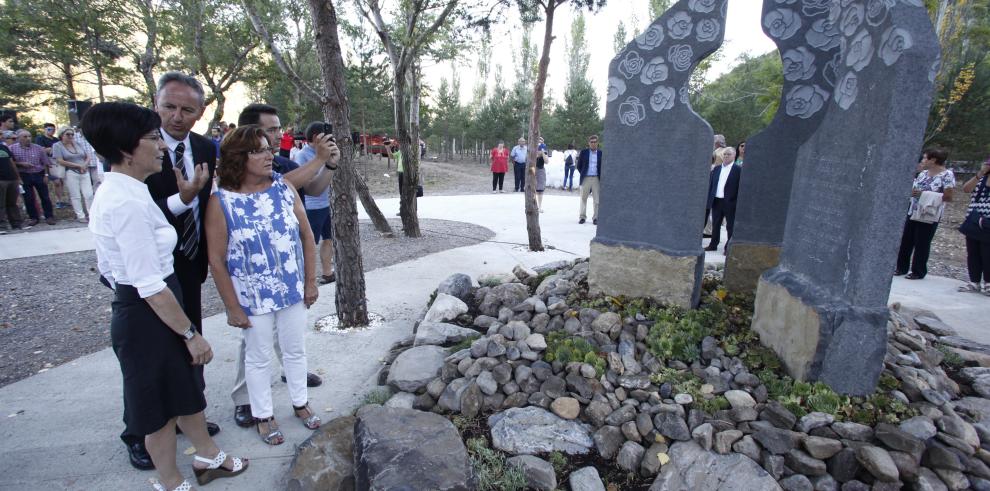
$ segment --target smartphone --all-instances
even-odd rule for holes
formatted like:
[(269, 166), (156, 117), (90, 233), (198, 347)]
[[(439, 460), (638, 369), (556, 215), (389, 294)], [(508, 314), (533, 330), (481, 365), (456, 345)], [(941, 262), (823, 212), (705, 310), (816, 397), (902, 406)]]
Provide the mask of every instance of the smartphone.
[(332, 123), (324, 122), (323, 124), (323, 128), (322, 133), (325, 135), (331, 135), (331, 141), (335, 141), (332, 136), (333, 134), (333, 128)]

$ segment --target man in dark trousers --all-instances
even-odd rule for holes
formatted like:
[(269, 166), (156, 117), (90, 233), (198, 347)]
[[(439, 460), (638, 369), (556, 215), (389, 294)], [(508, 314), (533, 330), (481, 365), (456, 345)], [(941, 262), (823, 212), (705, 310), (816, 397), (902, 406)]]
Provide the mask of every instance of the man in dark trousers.
[(707, 206), (712, 216), (712, 232), (709, 246), (704, 249), (708, 251), (716, 251), (720, 241), (720, 231), (724, 219), (727, 230), (727, 242), (732, 238), (741, 171), (741, 167), (734, 164), (735, 158), (735, 150), (731, 147), (724, 147), (721, 153), (721, 162), (711, 170)]
[(576, 169), (580, 175), (579, 180), (581, 191), (581, 195), (579, 219), (579, 224), (584, 224), (586, 220), (586, 213), (588, 194), (592, 195), (594, 201), (593, 216), (593, 224), (597, 224), (600, 199), (600, 184), (603, 166), (603, 153), (598, 147), (598, 135), (591, 135), (588, 140), (589, 147), (582, 150), (579, 155)]
[[(152, 196), (176, 231), (178, 238), (177, 245), (173, 253), (175, 274), (181, 286), (183, 310), (202, 335), (201, 287), (207, 276), (208, 264), (204, 218), (216, 165), (215, 147), (211, 139), (192, 132), (193, 125), (200, 119), (205, 109), (205, 94), (202, 85), (193, 77), (177, 72), (167, 72), (158, 81), (155, 110), (162, 119), (161, 134), (167, 148), (162, 164), (162, 171), (147, 178), (146, 183)], [(126, 429), (121, 437), (128, 449), (131, 464), (136, 468), (146, 470), (154, 468), (144, 444), (144, 435), (134, 435)], [(211, 436), (221, 431), (218, 425), (207, 422), (208, 430)]]

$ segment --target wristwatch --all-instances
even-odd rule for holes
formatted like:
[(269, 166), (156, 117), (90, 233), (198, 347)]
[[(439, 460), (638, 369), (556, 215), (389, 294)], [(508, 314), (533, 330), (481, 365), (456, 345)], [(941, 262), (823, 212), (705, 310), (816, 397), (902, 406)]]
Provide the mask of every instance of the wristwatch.
[(328, 169), (331, 170), (337, 170), (338, 168), (338, 166), (333, 166), (333, 167), (329, 165), (329, 161), (323, 165)]
[(193, 325), (190, 325), (190, 326), (182, 335), (186, 341), (192, 340), (195, 336), (196, 332)]

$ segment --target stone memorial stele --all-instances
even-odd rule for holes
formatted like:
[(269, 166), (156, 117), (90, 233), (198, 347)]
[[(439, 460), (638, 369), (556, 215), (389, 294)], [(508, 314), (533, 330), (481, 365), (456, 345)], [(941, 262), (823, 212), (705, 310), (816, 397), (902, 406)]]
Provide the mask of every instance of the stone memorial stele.
[[(840, 2), (803, 1), (794, 9), (776, 0), (764, 0), (762, 16), (764, 31), (777, 46), (782, 61), (783, 82), (778, 110), (769, 126), (761, 132), (747, 139), (745, 156), (735, 217), (734, 233), (727, 247), (724, 284), (728, 290), (738, 292), (754, 292), (760, 275), (778, 263), (798, 149), (812, 136), (824, 117), (826, 105), (835, 89), (840, 37), (828, 35), (836, 23), (835, 13), (840, 7)], [(788, 11), (798, 16), (800, 22), (788, 23), (792, 15)]]
[(687, 307), (694, 307), (699, 299), (704, 256), (701, 245), (713, 136), (712, 127), (691, 109), (688, 98), (688, 85), (691, 73), (698, 63), (722, 44), (727, 2), (723, 0), (681, 0), (671, 7), (613, 59), (609, 68), (601, 189), (600, 220), (590, 254), (589, 285), (592, 292), (652, 298), (665, 303)]
[[(887, 301), (913, 173), (920, 150), (939, 61), (938, 41), (921, 0), (799, 0), (781, 3), (763, 15), (773, 37), (785, 38), (794, 35), (805, 22), (813, 22), (811, 31), (839, 42), (839, 53), (834, 60), (834, 88), (820, 96), (824, 117), (816, 132), (803, 144), (797, 155), (779, 265), (763, 274), (758, 284), (753, 325), (763, 344), (773, 349), (795, 379), (822, 381), (841, 393), (856, 395), (872, 394), (882, 369), (886, 343)], [(807, 15), (808, 6), (819, 5), (829, 11), (823, 23)]]

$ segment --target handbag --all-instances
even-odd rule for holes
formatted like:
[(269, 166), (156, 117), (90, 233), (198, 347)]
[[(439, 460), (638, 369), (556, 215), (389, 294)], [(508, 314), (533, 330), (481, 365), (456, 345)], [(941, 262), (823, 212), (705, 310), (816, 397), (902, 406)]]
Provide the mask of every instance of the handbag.
[(958, 229), (962, 234), (968, 238), (982, 242), (990, 242), (990, 218), (983, 217), (984, 228), (979, 225), (981, 215), (975, 212), (970, 212)]
[(422, 185), (417, 185), (416, 190), (416, 197), (423, 197), (424, 193), (424, 190)]

